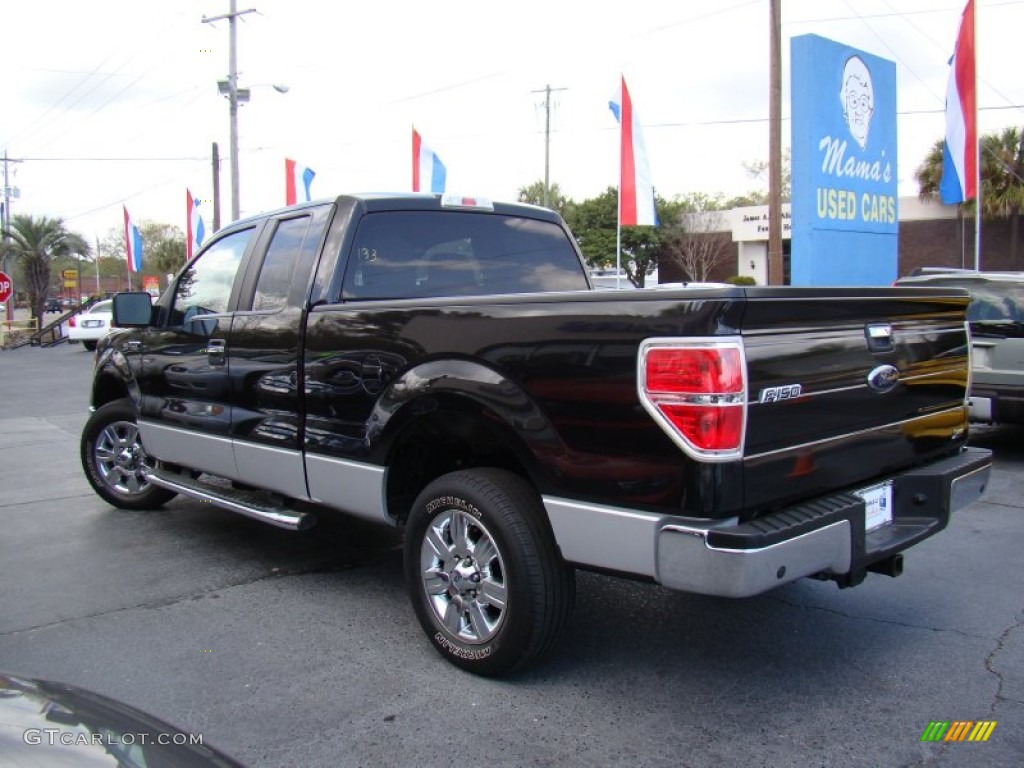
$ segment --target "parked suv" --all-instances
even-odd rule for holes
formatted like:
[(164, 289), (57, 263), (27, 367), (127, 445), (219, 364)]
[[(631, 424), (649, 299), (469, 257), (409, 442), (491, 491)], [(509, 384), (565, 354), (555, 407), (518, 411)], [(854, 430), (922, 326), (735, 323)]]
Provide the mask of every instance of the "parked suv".
[(980, 272), (958, 270), (946, 272), (928, 272), (898, 279), (896, 285), (946, 286), (965, 288), (972, 298), (967, 312), (972, 334), (973, 361), (970, 400), (971, 419), (975, 421), (1002, 423), (1024, 423), (1024, 272)]

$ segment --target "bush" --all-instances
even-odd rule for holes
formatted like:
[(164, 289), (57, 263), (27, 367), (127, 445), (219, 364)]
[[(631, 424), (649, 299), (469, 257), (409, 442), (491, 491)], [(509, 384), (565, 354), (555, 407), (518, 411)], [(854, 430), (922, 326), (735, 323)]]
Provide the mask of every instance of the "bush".
[(734, 275), (726, 278), (724, 282), (735, 285), (752, 286), (756, 286), (757, 282), (753, 277), (749, 276)]

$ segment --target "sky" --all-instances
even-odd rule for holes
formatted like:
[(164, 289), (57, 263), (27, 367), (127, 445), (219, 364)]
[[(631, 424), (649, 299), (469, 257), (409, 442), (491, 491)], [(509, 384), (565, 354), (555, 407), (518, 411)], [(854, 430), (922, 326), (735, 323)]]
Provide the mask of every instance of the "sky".
[[(238, 10), (256, 9), (238, 19), (238, 85), (251, 88), (251, 101), (239, 110), (240, 213), (248, 215), (283, 206), (285, 157), (314, 169), (313, 198), (325, 198), (348, 192), (410, 190), (412, 126), (447, 165), (448, 190), (506, 201), (544, 176), (545, 87), (551, 86), (550, 179), (568, 196), (581, 201), (617, 184), (619, 130), (607, 103), (624, 76), (642, 125), (656, 191), (666, 199), (695, 192), (731, 197), (768, 184), (750, 176), (745, 166), (768, 158), (769, 0), (584, 2), (521, 0), (513, 4), (387, 0), (325, 3), (308, 0), (238, 0)], [(0, 145), (9, 158), (10, 185), (19, 189), (11, 212), (58, 217), (90, 241), (123, 227), (122, 204), (135, 220), (185, 225), (185, 188), (202, 200), (208, 227), (212, 220), (212, 144), (220, 145), (222, 224), (230, 219), (228, 103), (216, 86), (228, 73), (229, 23), (201, 21), (228, 12), (229, 0), (36, 0), (3, 4), (4, 77), (0, 102)], [(899, 195), (916, 195), (913, 173), (944, 129), (943, 113), (948, 67), (966, 0), (781, 0), (783, 54), (783, 146), (789, 145), (789, 40), (795, 36), (814, 33), (897, 62)], [(978, 0), (979, 127), (983, 133), (1024, 124), (1024, 89), (1018, 37), (1024, 26), (1024, 0)]]

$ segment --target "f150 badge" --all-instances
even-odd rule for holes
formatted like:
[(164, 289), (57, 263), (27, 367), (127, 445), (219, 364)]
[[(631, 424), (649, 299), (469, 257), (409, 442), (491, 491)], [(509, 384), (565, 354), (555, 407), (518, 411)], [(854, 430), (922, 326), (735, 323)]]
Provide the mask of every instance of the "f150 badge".
[(796, 399), (801, 395), (802, 389), (802, 385), (798, 384), (791, 384), (780, 386), (767, 388), (760, 390), (759, 403), (770, 403)]

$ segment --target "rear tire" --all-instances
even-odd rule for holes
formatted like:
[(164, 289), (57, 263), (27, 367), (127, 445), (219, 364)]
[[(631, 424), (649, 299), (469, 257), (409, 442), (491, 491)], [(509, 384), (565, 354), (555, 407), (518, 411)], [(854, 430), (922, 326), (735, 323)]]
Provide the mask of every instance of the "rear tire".
[(95, 411), (87, 422), (82, 435), (80, 446), (81, 461), (87, 479), (97, 494), (113, 506), (124, 509), (139, 510), (159, 507), (174, 497), (176, 493), (151, 484), (143, 472), (152, 465), (141, 443), (134, 408), (129, 400), (121, 399), (106, 404)]
[(408, 521), (404, 549), (407, 586), (418, 620), (438, 652), (454, 665), (483, 676), (500, 676), (540, 659), (553, 648), (565, 628), (575, 597), (574, 571), (560, 559), (538, 494), (525, 480), (511, 473), (495, 468), (453, 472), (430, 483), (415, 501)]
[(83, 340), (82, 343), (83, 347), (88, 351), (94, 351), (97, 346), (97, 340)]

